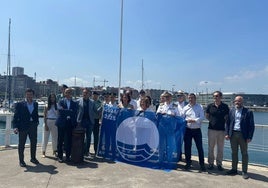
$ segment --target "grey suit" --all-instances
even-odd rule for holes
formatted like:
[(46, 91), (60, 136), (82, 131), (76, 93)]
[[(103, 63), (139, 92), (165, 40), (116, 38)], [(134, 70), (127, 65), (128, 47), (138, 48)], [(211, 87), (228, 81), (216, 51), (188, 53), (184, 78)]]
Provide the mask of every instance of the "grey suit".
[[(81, 122), (81, 126), (84, 126), (82, 125), (83, 117), (85, 112), (84, 111), (84, 102), (83, 98), (79, 98), (77, 102), (78, 102), (78, 107), (77, 122), (79, 125)], [(89, 99), (88, 104), (88, 116), (90, 120), (90, 122), (93, 126), (94, 122), (94, 116), (93, 107), (93, 103), (91, 99)], [(84, 128), (86, 128), (85, 126)]]
[(78, 102), (78, 106), (77, 121), (78, 125), (79, 125), (86, 129), (86, 142), (84, 151), (85, 149), (85, 154), (89, 153), (89, 150), (91, 142), (91, 136), (94, 124), (94, 118), (93, 103), (91, 99), (85, 100), (82, 98), (81, 98), (76, 102)]

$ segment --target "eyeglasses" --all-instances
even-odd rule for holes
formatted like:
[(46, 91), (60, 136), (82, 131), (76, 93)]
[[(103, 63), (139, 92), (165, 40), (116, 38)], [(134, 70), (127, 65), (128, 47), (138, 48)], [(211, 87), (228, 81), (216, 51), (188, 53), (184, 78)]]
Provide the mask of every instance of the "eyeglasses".
[(213, 95), (214, 98), (218, 98), (220, 96), (218, 95)]

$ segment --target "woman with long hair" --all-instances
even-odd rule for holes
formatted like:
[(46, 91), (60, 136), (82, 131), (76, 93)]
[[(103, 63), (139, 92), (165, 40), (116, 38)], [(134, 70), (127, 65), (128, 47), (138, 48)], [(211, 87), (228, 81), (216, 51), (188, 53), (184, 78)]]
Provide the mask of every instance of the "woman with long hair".
[(48, 142), (50, 134), (51, 134), (52, 139), (52, 143), (53, 155), (57, 155), (57, 147), (58, 131), (57, 127), (55, 124), (57, 116), (57, 106), (56, 95), (54, 94), (50, 94), (48, 98), (47, 105), (45, 106), (44, 113), (44, 126), (42, 144), (42, 157), (46, 157), (46, 149)]
[(118, 106), (120, 107), (118, 108), (121, 108), (134, 109), (134, 106), (130, 104), (131, 98), (129, 94), (125, 93), (121, 95), (120, 101), (121, 101)]

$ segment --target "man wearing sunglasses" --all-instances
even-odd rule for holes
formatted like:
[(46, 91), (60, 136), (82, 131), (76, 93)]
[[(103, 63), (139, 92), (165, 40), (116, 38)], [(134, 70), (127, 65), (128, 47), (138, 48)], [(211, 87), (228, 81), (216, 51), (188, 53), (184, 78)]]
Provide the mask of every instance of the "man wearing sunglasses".
[(213, 96), (214, 102), (208, 105), (206, 109), (206, 117), (209, 121), (208, 132), (208, 169), (211, 170), (214, 168), (214, 161), (215, 157), (214, 154), (214, 150), (215, 146), (217, 146), (216, 159), (216, 164), (219, 171), (223, 171), (222, 162), (223, 158), (223, 154), (225, 135), (225, 123), (228, 117), (229, 109), (228, 105), (222, 102), (222, 98), (223, 94), (219, 91), (214, 91)]

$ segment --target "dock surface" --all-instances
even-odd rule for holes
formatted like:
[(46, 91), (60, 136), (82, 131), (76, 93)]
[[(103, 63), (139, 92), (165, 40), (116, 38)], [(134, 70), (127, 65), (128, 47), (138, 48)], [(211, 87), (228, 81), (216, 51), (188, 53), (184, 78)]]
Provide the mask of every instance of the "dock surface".
[(179, 162), (177, 170), (163, 170), (146, 168), (132, 165), (121, 162), (114, 162), (98, 158), (86, 158), (83, 163), (79, 164), (69, 163), (59, 163), (52, 154), (51, 146), (49, 144), (46, 158), (41, 158), (41, 147), (37, 147), (37, 159), (41, 162), (38, 166), (30, 162), (30, 152), (27, 146), (25, 150), (25, 161), (28, 167), (20, 167), (18, 160), (18, 153), (16, 148), (0, 148), (0, 188), (14, 187), (51, 188), (55, 187), (60, 188), (78, 187), (85, 188), (97, 187), (136, 188), (150, 188), (155, 187), (159, 188), (180, 187), (188, 188), (192, 187), (205, 188), (210, 187), (221, 188), (268, 188), (268, 167), (253, 165), (249, 165), (248, 172), (250, 178), (246, 180), (241, 177), (241, 164), (239, 164), (239, 174), (234, 176), (226, 176), (224, 173), (232, 167), (230, 161), (224, 161), (223, 164), (225, 171), (221, 172), (216, 169), (211, 171), (203, 172), (199, 172), (199, 166), (197, 161), (197, 157), (193, 156), (193, 166), (191, 170), (187, 171), (183, 168), (185, 162)]

